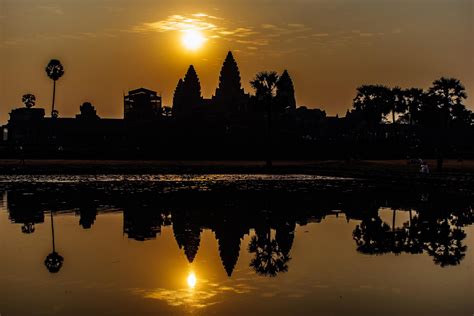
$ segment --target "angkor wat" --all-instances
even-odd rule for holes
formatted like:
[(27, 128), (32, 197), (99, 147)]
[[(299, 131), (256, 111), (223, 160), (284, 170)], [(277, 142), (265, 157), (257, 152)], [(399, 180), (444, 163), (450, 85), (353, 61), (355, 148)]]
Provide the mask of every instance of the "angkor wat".
[(124, 97), (124, 119), (105, 119), (98, 116), (95, 108), (89, 101), (82, 104), (77, 118), (62, 118), (54, 104), (56, 82), (65, 71), (59, 61), (53, 59), (46, 69), (48, 75), (53, 81), (53, 104), (50, 117), (45, 116), (45, 109), (35, 107), (35, 95), (25, 94), (22, 99), (25, 107), (11, 110), (9, 123), (4, 126), (0, 150), (5, 157), (28, 158), (56, 157), (61, 158), (215, 159), (313, 159), (402, 158), (435, 157), (474, 158), (474, 115), (463, 103), (467, 97), (464, 87), (458, 79), (444, 78), (435, 81), (427, 91), (416, 88), (391, 88), (380, 85), (364, 85), (359, 87), (351, 108), (344, 117), (329, 117), (323, 110), (297, 106), (293, 82), (287, 69), (280, 75), (275, 72), (261, 72), (250, 82), (255, 94), (246, 93), (242, 87), (240, 72), (235, 58), (230, 51), (224, 60), (215, 94), (209, 99), (203, 98), (198, 73), (191, 64), (184, 77), (178, 81), (174, 94), (172, 107), (163, 106), (161, 97), (157, 92), (143, 88), (132, 90)]

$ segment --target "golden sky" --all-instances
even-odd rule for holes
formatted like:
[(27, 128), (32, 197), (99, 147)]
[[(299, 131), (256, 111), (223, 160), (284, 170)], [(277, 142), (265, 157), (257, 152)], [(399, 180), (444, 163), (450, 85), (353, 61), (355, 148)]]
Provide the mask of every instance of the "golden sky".
[[(217, 85), (220, 67), (227, 51), (232, 49), (240, 68), (243, 86), (247, 92), (252, 92), (248, 83), (257, 72), (264, 70), (282, 71), (288, 69), (294, 80), (298, 105), (323, 108), (329, 115), (342, 114), (350, 107), (357, 85), (374, 83), (427, 88), (432, 81), (442, 76), (453, 76), (463, 81), (469, 96), (474, 90), (474, 1), (469, 0), (195, 0), (133, 0), (0, 0), (0, 123), (6, 122), (10, 109), (22, 106), (21, 95), (32, 92), (37, 98), (37, 106), (50, 110), (52, 85), (43, 69), (51, 58), (60, 59), (65, 68), (65, 76), (58, 81), (57, 108), (63, 118), (79, 113), (79, 105), (86, 101), (92, 102), (101, 117), (123, 117), (123, 92), (143, 86), (162, 93), (165, 105), (171, 105), (173, 92), (178, 79), (183, 76), (190, 64), (194, 64), (200, 78), (204, 97), (211, 97)], [(183, 45), (182, 37), (191, 29), (203, 36), (201, 48), (192, 50)], [(474, 104), (469, 98), (467, 104)]]

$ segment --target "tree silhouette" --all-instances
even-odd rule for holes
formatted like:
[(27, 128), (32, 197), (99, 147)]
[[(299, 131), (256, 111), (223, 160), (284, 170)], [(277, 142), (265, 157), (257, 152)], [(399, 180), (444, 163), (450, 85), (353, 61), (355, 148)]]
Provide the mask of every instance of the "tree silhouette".
[(353, 107), (356, 112), (360, 113), (367, 125), (372, 128), (378, 125), (381, 121), (384, 115), (388, 114), (392, 110), (391, 99), (392, 94), (390, 88), (380, 85), (363, 85), (357, 88), (357, 94), (353, 101)]
[(456, 225), (456, 218), (453, 214), (449, 214), (442, 218), (438, 218), (435, 216), (416, 217), (413, 221), (413, 225), (418, 229), (420, 238), (423, 244), (423, 249), (432, 257), (434, 262), (442, 267), (459, 264), (461, 260), (465, 257), (465, 253), (467, 248), (462, 242), (466, 235), (460, 226)]
[(272, 166), (272, 109), (274, 105), (274, 99), (276, 94), (277, 84), (279, 78), (277, 73), (273, 71), (269, 72), (265, 71), (257, 74), (255, 78), (250, 82), (256, 93), (256, 97), (259, 104), (266, 110), (267, 114), (267, 158), (266, 163), (268, 167)]
[(427, 105), (431, 111), (437, 113), (440, 120), (439, 123), (442, 127), (449, 127), (452, 122), (469, 122), (470, 116), (470, 112), (465, 107), (463, 103), (467, 96), (465, 88), (458, 79), (441, 77), (440, 79), (434, 81), (428, 92), (428, 99), (429, 103)]
[(296, 105), (295, 92), (293, 82), (287, 70), (284, 71), (277, 81), (276, 102), (278, 111), (285, 114), (294, 114), (296, 109)]
[(377, 215), (376, 217), (370, 217), (366, 218), (362, 221), (360, 225), (357, 225), (353, 233), (353, 238), (356, 242), (357, 246), (357, 251), (366, 254), (376, 254), (374, 255), (382, 254), (390, 252), (390, 242), (388, 236), (390, 231), (390, 227), (380, 219)]
[(55, 273), (59, 272), (63, 264), (64, 260), (64, 258), (56, 252), (55, 247), (54, 223), (53, 216), (53, 211), (50, 212), (51, 217), (51, 221), (52, 241), (52, 251), (45, 259), (44, 263), (46, 267), (50, 273)]
[(22, 96), (22, 102), (24, 103), (25, 107), (30, 108), (34, 106), (35, 106), (36, 100), (36, 99), (35, 95), (31, 94), (26, 94)]
[(59, 78), (63, 76), (64, 72), (64, 69), (60, 61), (56, 59), (51, 59), (47, 66), (45, 70), (48, 76), (52, 81), (53, 79), (53, 88), (52, 107), (51, 116), (56, 118), (58, 117), (58, 113), (55, 109), (55, 100), (56, 82)]
[(419, 122), (420, 117), (419, 116), (420, 110), (424, 103), (425, 97), (424, 93), (422, 89), (414, 88), (409, 88), (404, 91), (404, 96), (406, 108), (408, 119), (409, 124), (412, 125), (416, 122)]
[(407, 105), (405, 97), (405, 91), (399, 87), (395, 87), (391, 89), (390, 101), (391, 105), (392, 120), (392, 124), (395, 124), (395, 118), (397, 113), (403, 113), (407, 110)]

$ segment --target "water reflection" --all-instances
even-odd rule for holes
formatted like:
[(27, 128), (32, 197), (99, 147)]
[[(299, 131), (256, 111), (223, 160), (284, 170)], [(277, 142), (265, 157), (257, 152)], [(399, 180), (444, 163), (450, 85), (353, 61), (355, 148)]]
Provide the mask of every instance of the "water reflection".
[(186, 280), (187, 283), (189, 288), (192, 289), (194, 289), (196, 285), (197, 280), (194, 272), (190, 272)]
[(44, 262), (44, 264), (50, 273), (55, 273), (59, 272), (63, 264), (64, 260), (64, 258), (56, 252), (55, 242), (54, 223), (53, 211), (50, 212), (51, 222), (52, 246), (52, 253), (48, 254)]
[(455, 211), (447, 212), (441, 212), (434, 209), (421, 210), (413, 217), (411, 209), (409, 212), (410, 216), (410, 220), (404, 223), (402, 227), (395, 228), (395, 219), (396, 209), (393, 209), (393, 221), (392, 228), (386, 223), (382, 221), (378, 214), (369, 214), (363, 218), (361, 224), (357, 225), (353, 233), (353, 237), (357, 245), (357, 251), (364, 254), (376, 255), (388, 253), (393, 253), (397, 255), (403, 253), (415, 254), (426, 253), (433, 257), (434, 263), (443, 267), (446, 266), (459, 264), (464, 257), (467, 249), (463, 242), (466, 235), (462, 228), (472, 224), (474, 219), (472, 207), (469, 205)]
[[(26, 234), (34, 234), (36, 224), (44, 223), (44, 213), (50, 210), (51, 223), (52, 250), (43, 263), (52, 274), (59, 272), (65, 259), (56, 251), (54, 225), (54, 213), (72, 212), (79, 216), (79, 225), (84, 229), (91, 229), (98, 216), (107, 211), (123, 210), (123, 232), (128, 238), (142, 242), (158, 238), (163, 227), (171, 226), (177, 245), (189, 263), (193, 263), (198, 254), (203, 230), (210, 230), (214, 232), (223, 269), (230, 278), (243, 250), (252, 255), (249, 266), (258, 276), (274, 277), (291, 269), (291, 253), (297, 224), (303, 226), (310, 222), (318, 223), (331, 216), (345, 216), (347, 221), (356, 220), (357, 224), (352, 234), (356, 250), (363, 255), (402, 254), (426, 254), (433, 258), (433, 262), (441, 267), (457, 265), (462, 262), (467, 252), (465, 227), (473, 224), (474, 214), (470, 198), (457, 196), (454, 200), (440, 196), (427, 197), (426, 193), (408, 193), (402, 198), (394, 193), (364, 191), (358, 192), (342, 192), (338, 189), (318, 192), (252, 191), (203, 191), (185, 190), (163, 194), (138, 190), (121, 191), (92, 188), (82, 188), (80, 198), (76, 193), (76, 188), (61, 187), (54, 190), (31, 190), (17, 189), (8, 191), (6, 199), (10, 222), (21, 224), (21, 231)], [(386, 222), (380, 216), (380, 208), (389, 208), (392, 212), (392, 222)], [(188, 287), (195, 288), (197, 278), (193, 272), (187, 278)], [(397, 217), (401, 214), (408, 214), (408, 220), (397, 226)], [(250, 235), (250, 242), (242, 247), (242, 241), (246, 235)]]

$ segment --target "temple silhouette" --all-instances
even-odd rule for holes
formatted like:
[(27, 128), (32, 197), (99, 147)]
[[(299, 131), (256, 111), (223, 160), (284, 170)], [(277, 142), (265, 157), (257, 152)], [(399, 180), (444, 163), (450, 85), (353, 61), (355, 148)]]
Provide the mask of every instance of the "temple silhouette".
[(427, 156), (435, 157), (468, 158), (474, 156), (474, 114), (462, 104), (467, 97), (464, 86), (455, 78), (442, 78), (433, 82), (433, 86), (426, 91), (416, 88), (387, 87), (380, 85), (363, 85), (358, 88), (351, 108), (344, 117), (326, 115), (325, 111), (297, 106), (294, 83), (287, 69), (280, 74), (273, 72), (261, 72), (250, 82), (255, 93), (246, 93), (242, 87), (240, 71), (232, 52), (228, 52), (224, 60), (215, 92), (209, 100), (203, 97), (198, 73), (192, 64), (177, 83), (171, 106), (164, 106), (160, 94), (150, 89), (140, 88), (128, 91), (123, 100), (123, 119), (100, 118), (93, 103), (84, 102), (75, 118), (62, 118), (54, 104), (56, 83), (65, 72), (59, 60), (52, 60), (45, 70), (54, 83), (51, 117), (46, 116), (46, 109), (35, 107), (36, 97), (29, 93), (21, 98), (26, 107), (11, 110), (8, 123), (2, 127), (0, 150), (4, 157), (19, 158), (79, 158), (222, 159), (273, 159), (366, 158), (399, 158)]

